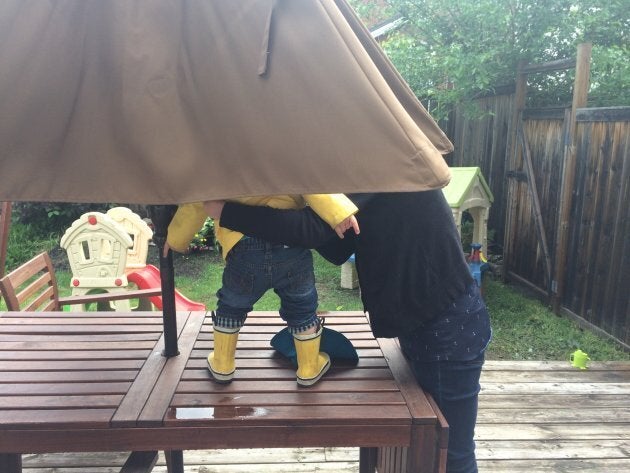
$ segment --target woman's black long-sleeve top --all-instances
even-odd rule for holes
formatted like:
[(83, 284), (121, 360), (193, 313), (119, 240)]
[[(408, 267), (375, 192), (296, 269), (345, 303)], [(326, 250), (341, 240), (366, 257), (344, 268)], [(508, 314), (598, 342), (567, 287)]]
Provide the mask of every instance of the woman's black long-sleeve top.
[(362, 232), (357, 236), (351, 231), (346, 232), (344, 239), (339, 239), (331, 228), (309, 208), (298, 210), (282, 210), (231, 203), (226, 203), (221, 216), (221, 225), (271, 242), (316, 249), (327, 259), (336, 264), (344, 263), (352, 253), (356, 253), (356, 265), (364, 308), (369, 314), (374, 335), (378, 337), (396, 337), (420, 327), (426, 322), (435, 318), (474, 281), (467, 266), (454, 220), (441, 190), (423, 192), (363, 194), (349, 195), (359, 209), (357, 216)]

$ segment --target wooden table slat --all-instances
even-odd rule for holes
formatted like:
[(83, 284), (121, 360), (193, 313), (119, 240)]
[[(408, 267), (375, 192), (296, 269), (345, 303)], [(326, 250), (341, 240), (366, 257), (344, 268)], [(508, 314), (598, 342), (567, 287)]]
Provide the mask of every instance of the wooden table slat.
[(347, 422), (357, 425), (402, 425), (411, 423), (407, 407), (403, 404), (381, 405), (376, 409), (370, 405), (354, 405), (334, 406), (311, 405), (306, 408), (300, 405), (278, 406), (227, 406), (205, 407), (172, 407), (168, 409), (164, 424), (178, 426), (206, 424), (211, 421), (215, 426), (221, 423), (237, 425), (246, 421), (253, 427), (259, 425), (279, 425), (289, 423), (294, 426), (299, 425), (316, 425), (337, 424)]
[(225, 405), (234, 406), (279, 405), (299, 405), (303, 406), (316, 405), (326, 406), (331, 405), (352, 405), (356, 404), (369, 405), (371, 409), (375, 406), (388, 404), (393, 405), (401, 405), (406, 403), (400, 392), (347, 392), (343, 393), (333, 392), (320, 393), (302, 392), (294, 392), (292, 393), (239, 393), (232, 395), (205, 393), (199, 393), (175, 394), (171, 406), (176, 407), (213, 406), (221, 406)]
[(27, 361), (36, 360), (40, 361), (51, 360), (137, 360), (145, 360), (152, 350), (139, 350), (135, 349), (123, 350), (114, 350), (101, 350), (97, 351), (81, 350), (63, 351), (59, 350), (19, 351), (19, 350), (8, 352), (0, 351), (0, 361), (10, 360), (13, 361)]
[[(132, 325), (138, 326), (151, 325), (158, 330), (161, 330), (162, 324), (162, 318), (160, 313), (153, 313), (156, 315), (147, 316), (131, 317), (127, 315), (106, 317), (86, 317), (63, 312), (58, 316), (46, 316), (42, 315), (30, 317), (24, 316), (4, 317), (0, 318), (0, 326), (8, 326), (12, 325), (33, 327), (46, 326), (80, 325), (86, 327), (100, 327), (104, 325), (108, 325), (116, 327)], [(22, 311), (18, 313), (24, 314)]]
[(95, 429), (107, 427), (114, 411), (112, 408), (98, 408), (88, 409), (84, 407), (77, 409), (44, 409), (2, 410), (2, 425), (3, 429), (9, 429), (13, 428), (22, 429), (32, 429), (36, 428), (53, 429), (76, 428), (80, 426), (83, 429)]
[[(238, 356), (238, 364), (237, 369), (271, 368), (289, 368), (296, 369), (295, 365), (289, 360), (277, 353), (273, 356), (254, 358), (242, 356)], [(385, 368), (389, 368), (383, 357), (363, 357), (359, 356), (358, 364), (348, 360), (336, 359), (332, 359), (332, 366), (336, 368), (345, 369)], [(186, 369), (188, 370), (207, 369), (207, 357), (212, 349), (206, 350), (193, 350), (190, 356)]]
[[(245, 358), (258, 359), (265, 359), (279, 356), (277, 352), (269, 349), (269, 347), (261, 347), (254, 349), (245, 349), (237, 345), (236, 358), (241, 359)], [(376, 342), (372, 348), (362, 348), (355, 346), (359, 358), (378, 358), (383, 360), (382, 351)], [(198, 343), (195, 344), (195, 348), (206, 354), (200, 356), (197, 352), (194, 358), (197, 359), (204, 359), (213, 347), (212, 342), (204, 343)]]
[[(99, 382), (92, 382), (86, 383), (78, 382), (62, 383), (58, 382), (54, 383), (36, 383), (32, 384), (18, 383), (0, 383), (0, 396), (5, 395), (37, 396), (40, 395), (70, 395), (93, 394), (119, 394), (126, 393), (132, 384), (131, 382), (109, 382), (105, 383)], [(0, 427), (1, 423), (2, 419), (0, 419)]]
[(137, 374), (137, 370), (110, 370), (108, 371), (41, 371), (19, 371), (3, 372), (0, 384), (25, 383), (49, 383), (58, 382), (62, 379), (66, 383), (112, 382), (129, 382), (134, 380)]
[[(292, 380), (283, 380), (275, 381), (259, 380), (255, 381), (243, 380), (226, 385), (221, 385), (217, 384), (210, 386), (207, 381), (182, 381), (178, 388), (178, 392), (184, 393), (207, 392), (230, 393), (245, 392), (270, 393), (293, 392), (297, 389), (295, 378)], [(311, 392), (357, 392), (400, 391), (397, 384), (394, 380), (361, 380), (360, 383), (351, 381), (341, 380), (329, 380), (324, 377), (315, 385), (308, 388)]]
[(81, 408), (87, 405), (92, 408), (101, 407), (116, 408), (120, 403), (123, 397), (123, 394), (111, 395), (99, 395), (77, 395), (55, 396), (39, 396), (35, 397), (31, 396), (4, 396), (0, 397), (0, 410), (23, 409), (61, 409)]
[(0, 361), (0, 372), (21, 371), (85, 371), (140, 369), (144, 363), (144, 360), (133, 359), (111, 360), (95, 360), (86, 359), (70, 361), (50, 360), (16, 361)]
[(156, 333), (159, 334), (162, 332), (162, 326), (157, 324), (129, 325), (130, 326), (109, 324), (97, 325), (6, 325), (2, 326), (2, 332), (6, 334), (28, 334), (57, 335), (78, 334), (89, 335), (112, 334)]
[[(68, 352), (73, 351), (97, 350), (106, 352), (112, 350), (150, 350), (155, 346), (155, 342), (160, 336), (155, 336), (148, 340), (107, 341), (104, 341), (96, 339), (88, 341), (70, 340), (63, 341), (63, 349)], [(36, 351), (58, 350), (60, 346), (59, 341), (0, 341), (0, 355), (4, 352), (25, 352)]]
[[(234, 381), (258, 380), (263, 379), (268, 381), (283, 380), (295, 380), (295, 369), (291, 367), (281, 368), (260, 368), (244, 369), (237, 367)], [(384, 368), (378, 369), (359, 369), (334, 367), (334, 361), (333, 366), (326, 374), (326, 380), (341, 380), (394, 379), (390, 370)], [(205, 380), (212, 381), (207, 369), (200, 368), (193, 370), (187, 369), (182, 376), (182, 380), (186, 381), (199, 380)]]
[[(253, 340), (245, 338), (241, 339), (239, 335), (238, 349), (239, 351), (254, 350), (268, 350), (270, 337), (266, 339), (261, 339)], [(361, 349), (378, 348), (378, 343), (373, 339), (359, 339), (355, 340), (351, 338), (350, 339), (353, 345), (357, 349)], [(197, 344), (195, 348), (200, 349), (209, 349), (212, 345), (212, 336), (207, 333), (201, 333), (199, 336), (200, 343)], [(208, 343), (203, 343), (204, 341)]]
[[(287, 327), (278, 315), (278, 324), (256, 325), (255, 320), (251, 324), (249, 317), (244, 328), (244, 332), (240, 334), (239, 338), (244, 335), (246, 339), (257, 339), (270, 340), (269, 335), (273, 335)], [(373, 338), (371, 330), (364, 322), (351, 324), (345, 324), (339, 323), (334, 319), (330, 319), (334, 321), (326, 324), (326, 327), (342, 332), (350, 339), (356, 338)], [(213, 326), (210, 323), (206, 323), (203, 325), (209, 329)], [(207, 332), (211, 338), (213, 333)]]
[(169, 359), (163, 370), (161, 375), (148, 398), (145, 406), (138, 418), (138, 425), (146, 426), (149, 425), (160, 425), (179, 382), (181, 375), (185, 368), (189, 356), (200, 329), (203, 323), (204, 318), (196, 314), (188, 319), (188, 323), (183, 328), (179, 340), (179, 355)]

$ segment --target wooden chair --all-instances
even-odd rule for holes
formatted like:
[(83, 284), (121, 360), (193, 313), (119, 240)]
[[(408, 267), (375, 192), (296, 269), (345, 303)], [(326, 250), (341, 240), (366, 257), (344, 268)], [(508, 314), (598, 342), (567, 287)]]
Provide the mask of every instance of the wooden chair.
[(161, 295), (161, 289), (153, 289), (132, 290), (116, 293), (93, 294), (67, 297), (59, 297), (54, 268), (48, 254), (43, 252), (14, 270), (0, 280), (0, 290), (4, 298), (9, 311), (61, 311), (63, 306), (70, 305), (96, 303), (99, 308), (107, 307), (110, 301), (126, 299), (144, 299), (149, 297)]
[[(162, 294), (160, 289), (152, 289), (88, 295), (83, 296), (59, 297), (54, 268), (48, 254), (43, 252), (0, 279), (0, 290), (4, 298), (9, 311), (61, 311), (64, 305), (95, 303), (104, 303), (108, 305), (109, 301), (124, 298), (145, 298)], [(121, 473), (148, 473), (152, 470), (158, 458), (158, 451), (139, 452), (131, 452), (126, 462), (121, 469)]]

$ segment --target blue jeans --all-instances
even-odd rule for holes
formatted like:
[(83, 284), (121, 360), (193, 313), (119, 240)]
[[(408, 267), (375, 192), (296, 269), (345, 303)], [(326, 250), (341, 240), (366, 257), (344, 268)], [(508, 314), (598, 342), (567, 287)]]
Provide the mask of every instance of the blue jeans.
[(254, 304), (270, 289), (274, 290), (281, 300), (280, 315), (287, 324), (292, 333), (301, 332), (317, 325), (318, 321), (316, 314), (318, 300), (313, 269), (313, 262), (310, 250), (274, 244), (255, 238), (247, 237), (240, 241), (228, 254), (222, 280), (222, 286), (217, 293), (218, 303), (215, 318), (215, 325), (220, 327), (239, 328), (243, 325)]
[(484, 360), (484, 352), (491, 338), (491, 330), (488, 312), (476, 286), (472, 285), (468, 290), (453, 302), (439, 317), (417, 330), (399, 338), (401, 348), (408, 360), (419, 384), (424, 390), (432, 395), (449, 424), (449, 436), (447, 466), (447, 473), (477, 473), (474, 437), (480, 387), (479, 381)]
[(484, 359), (483, 352), (476, 359), (468, 361), (455, 361), (411, 362), (412, 368), (420, 386), (434, 398), (449, 425), (449, 435), (447, 465), (447, 473), (477, 473), (477, 467), (475, 455), (474, 428), (476, 423), (478, 400), (478, 395), (480, 388), (479, 380)]

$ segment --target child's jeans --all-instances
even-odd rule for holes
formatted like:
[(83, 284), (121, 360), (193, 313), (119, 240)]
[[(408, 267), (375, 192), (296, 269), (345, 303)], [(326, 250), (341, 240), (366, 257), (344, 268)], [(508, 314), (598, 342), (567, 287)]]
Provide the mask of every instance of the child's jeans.
[(253, 309), (253, 305), (271, 288), (278, 294), (281, 304), (279, 312), (292, 333), (299, 333), (317, 325), (318, 321), (316, 314), (318, 300), (313, 269), (312, 255), (309, 249), (288, 247), (280, 244), (274, 244), (255, 238), (245, 237), (228, 254), (222, 280), (222, 286), (217, 293), (218, 303), (214, 322), (217, 327), (240, 328), (244, 323), (248, 313)]

